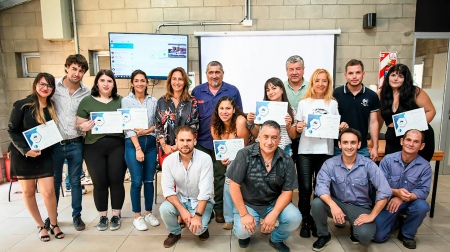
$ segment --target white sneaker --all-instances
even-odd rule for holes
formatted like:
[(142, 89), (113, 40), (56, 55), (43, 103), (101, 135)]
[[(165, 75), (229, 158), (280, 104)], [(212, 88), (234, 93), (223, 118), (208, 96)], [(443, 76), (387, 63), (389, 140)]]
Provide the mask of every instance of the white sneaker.
[(145, 216), (145, 221), (151, 225), (151, 226), (156, 227), (154, 226), (159, 226), (160, 224), (160, 223), (154, 214), (150, 213)]
[(83, 188), (82, 189), (82, 195), (88, 194), (87, 193), (87, 189)]
[(148, 228), (145, 222), (143, 217), (141, 216), (142, 217), (138, 217), (138, 218), (133, 220), (133, 224), (135, 228), (139, 231), (143, 231), (148, 230)]
[(91, 178), (84, 176), (86, 177), (82, 177), (81, 180), (81, 185), (92, 185), (92, 181)]
[(68, 190), (65, 191), (65, 196), (71, 196), (71, 190), (70, 189)]

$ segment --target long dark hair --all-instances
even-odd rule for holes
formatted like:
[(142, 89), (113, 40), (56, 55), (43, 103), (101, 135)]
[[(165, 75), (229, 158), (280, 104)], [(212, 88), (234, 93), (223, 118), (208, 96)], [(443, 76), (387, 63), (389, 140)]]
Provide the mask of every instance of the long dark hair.
[(94, 81), (94, 84), (91, 90), (91, 95), (95, 97), (99, 97), (100, 95), (98, 85), (98, 81), (101, 76), (105, 75), (113, 79), (113, 88), (111, 92), (111, 96), (114, 100), (119, 98), (119, 96), (117, 93), (117, 86), (114, 74), (111, 70), (107, 69), (101, 69), (97, 74)]
[[(131, 75), (130, 81), (132, 82), (130, 83), (133, 83), (134, 79), (138, 74), (142, 74), (145, 77), (146, 81), (146, 82), (148, 86), (149, 81), (148, 81), (146, 73), (142, 70), (138, 69), (134, 71), (133, 71)], [(134, 86), (132, 85), (131, 86), (131, 90), (134, 95), (135, 93)], [(144, 93), (147, 97), (148, 93), (147, 90), (147, 86), (146, 87)]]
[(32, 88), (32, 92), (29, 96), (33, 101), (23, 105), (24, 106), (30, 106), (35, 118), (38, 123), (43, 124), (46, 122), (44, 113), (43, 109), (40, 105), (39, 100), (39, 95), (37, 92), (36, 87), (39, 82), (41, 78), (44, 78), (48, 84), (52, 87), (51, 94), (46, 97), (47, 108), (53, 120), (57, 123), (57, 119), (55, 110), (53, 105), (53, 101), (51, 99), (56, 90), (55, 84), (55, 80), (54, 76), (48, 73), (43, 72), (38, 74), (35, 78), (33, 82)]
[(406, 111), (418, 108), (418, 107), (415, 101), (416, 96), (420, 90), (419, 88), (413, 85), (413, 78), (411, 73), (409, 69), (406, 65), (402, 64), (396, 64), (389, 69), (388, 73), (383, 82), (380, 94), (381, 112), (384, 118), (388, 118), (393, 115), (392, 107), (394, 96), (392, 88), (389, 84), (389, 76), (393, 73), (401, 74), (405, 78), (403, 83), (398, 90), (399, 94), (399, 101), (398, 108), (402, 109), (399, 111)]
[(291, 117), (293, 121), (295, 119), (293, 110), (291, 106), (287, 97), (286, 91), (285, 87), (283, 83), (280, 79), (276, 77), (272, 77), (265, 82), (264, 89), (264, 101), (270, 101), (270, 100), (267, 95), (267, 90), (269, 86), (269, 84), (273, 84), (271, 85), (279, 87), (281, 88), (283, 93), (282, 96), (282, 102), (288, 102), (288, 107), (287, 112)]
[(219, 99), (219, 100), (216, 105), (213, 112), (211, 124), (215, 133), (220, 136), (221, 135), (225, 132), (225, 126), (224, 122), (220, 119), (218, 111), (219, 105), (220, 107), (221, 102), (226, 101), (230, 101), (231, 104), (235, 111), (233, 114), (231, 119), (230, 132), (235, 132), (236, 130), (236, 122), (237, 118), (241, 115), (245, 117), (245, 115), (241, 109), (237, 106), (235, 101), (232, 97), (228, 96), (224, 96)]

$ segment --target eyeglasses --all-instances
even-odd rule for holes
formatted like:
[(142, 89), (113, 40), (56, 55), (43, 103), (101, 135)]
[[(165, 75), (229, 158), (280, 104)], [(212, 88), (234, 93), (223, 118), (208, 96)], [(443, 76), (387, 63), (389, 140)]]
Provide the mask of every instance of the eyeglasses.
[(47, 87), (45, 88), (52, 90), (53, 90), (53, 86), (49, 84), (45, 83), (41, 83), (43, 82), (39, 83), (38, 82), (38, 86), (41, 88)]

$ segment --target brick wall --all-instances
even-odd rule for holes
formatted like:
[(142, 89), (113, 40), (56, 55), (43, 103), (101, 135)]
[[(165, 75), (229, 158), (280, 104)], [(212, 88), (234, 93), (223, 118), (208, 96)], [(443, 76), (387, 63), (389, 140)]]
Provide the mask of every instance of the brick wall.
[(434, 56), (435, 54), (448, 52), (448, 39), (418, 39), (416, 43), (416, 57), (423, 57), (424, 61), (423, 81), (422, 82), (423, 88), (432, 88), (432, 78), (433, 68)]
[[(195, 71), (198, 79), (199, 73), (197, 40), (193, 35), (193, 31), (245, 31), (256, 30), (341, 29), (342, 33), (338, 38), (336, 70), (337, 76), (335, 82), (338, 86), (344, 84), (343, 67), (350, 58), (358, 58), (364, 62), (366, 69), (365, 83), (374, 85), (377, 81), (379, 51), (399, 51), (399, 62), (411, 65), (412, 59), (415, 10), (416, 0), (251, 0), (251, 15), (253, 22), (253, 27), (245, 27), (238, 25), (194, 26), (162, 27), (160, 33), (177, 33), (190, 34), (189, 63), (190, 71)], [(75, 5), (79, 38), (80, 53), (88, 57), (88, 50), (108, 50), (107, 32), (155, 32), (157, 27), (164, 22), (240, 22), (244, 16), (244, 0), (76, 0)], [(5, 77), (0, 79), (0, 142), (5, 144), (7, 140), (4, 121), (7, 119), (11, 103), (30, 92), (32, 78), (17, 78), (16, 52), (40, 51), (42, 71), (47, 71), (58, 77), (64, 75), (63, 66), (66, 56), (75, 52), (73, 41), (64, 42), (43, 40), (39, 0), (32, 1), (0, 12), (0, 27), (1, 53)], [(362, 16), (370, 12), (377, 12), (377, 27), (370, 30), (362, 30)], [(118, 80), (120, 94), (127, 94), (129, 87), (128, 81)], [(163, 95), (165, 82), (162, 82), (154, 88), (154, 96)], [(88, 86), (92, 85), (93, 77), (85, 75), (84, 81)]]

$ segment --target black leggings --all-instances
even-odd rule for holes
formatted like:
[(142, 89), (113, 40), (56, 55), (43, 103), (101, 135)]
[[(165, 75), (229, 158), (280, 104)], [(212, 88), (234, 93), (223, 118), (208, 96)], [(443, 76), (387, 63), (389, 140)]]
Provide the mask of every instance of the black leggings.
[[(430, 161), (432, 157), (434, 154), (435, 146), (434, 131), (432, 127), (428, 123), (428, 130), (424, 131), (425, 137), (425, 146), (420, 152), (419, 150), (419, 155), (423, 157), (425, 160)], [(394, 127), (388, 127), (385, 134), (386, 146), (385, 151), (385, 155), (400, 151), (402, 150), (402, 146), (400, 144), (400, 140), (401, 136), (396, 137)]]
[(332, 156), (324, 154), (298, 154), (298, 160), (299, 166), (297, 167), (297, 171), (299, 190), (299, 196), (298, 207), (301, 213), (303, 218), (307, 218), (310, 216), (311, 204), (311, 195), (316, 183), (315, 177), (316, 177), (323, 164), (326, 160)]
[(124, 139), (119, 137), (110, 137), (106, 136), (98, 140), (93, 144), (88, 144), (84, 145), (84, 158), (94, 186), (93, 197), (98, 212), (108, 211), (108, 202), (109, 190), (111, 194), (111, 205), (112, 209), (121, 210), (123, 205), (125, 197), (124, 180), (125, 173), (127, 168), (124, 159)]

